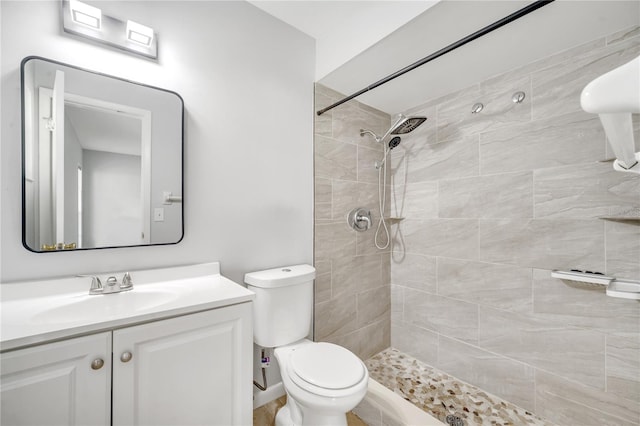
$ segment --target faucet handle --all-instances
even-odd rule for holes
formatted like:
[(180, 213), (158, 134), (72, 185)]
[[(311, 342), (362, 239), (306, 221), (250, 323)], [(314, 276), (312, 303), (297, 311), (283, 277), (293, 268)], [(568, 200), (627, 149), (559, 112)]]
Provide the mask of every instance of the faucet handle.
[(96, 276), (92, 276), (91, 278), (92, 278), (90, 290), (89, 294), (100, 294), (104, 291), (103, 286), (100, 279)]
[(128, 288), (133, 287), (133, 282), (131, 276), (129, 272), (126, 272), (124, 275), (120, 285), (120, 288)]

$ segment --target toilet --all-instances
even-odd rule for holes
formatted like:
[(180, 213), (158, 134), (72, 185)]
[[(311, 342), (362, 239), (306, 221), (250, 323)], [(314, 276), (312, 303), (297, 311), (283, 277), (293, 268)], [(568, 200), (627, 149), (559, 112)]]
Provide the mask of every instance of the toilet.
[(250, 290), (256, 294), (254, 302), (254, 340), (257, 345), (266, 348), (275, 348), (274, 353), (280, 367), (282, 382), (287, 395), (287, 403), (276, 414), (276, 426), (347, 426), (346, 413), (354, 408), (366, 395), (368, 383), (368, 372), (363, 362), (354, 354), (341, 346), (324, 342), (313, 342), (307, 339), (311, 326), (313, 307), (313, 282), (316, 270), (310, 265), (303, 264), (254, 272), (246, 274), (244, 280)]

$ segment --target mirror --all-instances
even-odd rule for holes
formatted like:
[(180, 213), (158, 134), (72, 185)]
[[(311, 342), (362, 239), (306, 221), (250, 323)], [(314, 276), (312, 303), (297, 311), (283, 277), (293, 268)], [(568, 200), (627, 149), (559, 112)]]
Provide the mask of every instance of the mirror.
[(47, 252), (148, 245), (175, 244), (183, 237), (183, 100), (177, 93), (86, 70), (70, 65), (38, 57), (27, 57), (21, 63), (22, 94), (23, 210), (23, 245), (33, 252)]

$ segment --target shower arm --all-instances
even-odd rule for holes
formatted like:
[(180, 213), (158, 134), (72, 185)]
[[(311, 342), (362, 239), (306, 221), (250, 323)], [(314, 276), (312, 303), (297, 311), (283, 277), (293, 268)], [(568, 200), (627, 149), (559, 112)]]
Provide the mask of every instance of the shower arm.
[(384, 138), (384, 137), (382, 138), (378, 137), (373, 131), (366, 129), (360, 129), (360, 135), (361, 137), (367, 134), (371, 135), (376, 141), (376, 142), (381, 143)]
[(402, 114), (398, 114), (394, 123), (393, 123), (382, 137), (377, 136), (373, 131), (366, 129), (360, 129), (360, 137), (364, 136), (365, 134), (369, 134), (373, 136), (377, 143), (382, 143), (386, 137), (388, 137), (391, 133), (405, 118)]

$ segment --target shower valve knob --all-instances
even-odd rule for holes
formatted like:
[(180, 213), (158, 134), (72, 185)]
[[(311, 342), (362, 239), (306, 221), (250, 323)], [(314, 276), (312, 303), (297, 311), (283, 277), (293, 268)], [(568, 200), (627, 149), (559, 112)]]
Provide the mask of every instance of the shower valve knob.
[(363, 232), (367, 230), (371, 227), (371, 212), (363, 208), (356, 208), (349, 213), (347, 218), (349, 226), (353, 229), (359, 232)]

